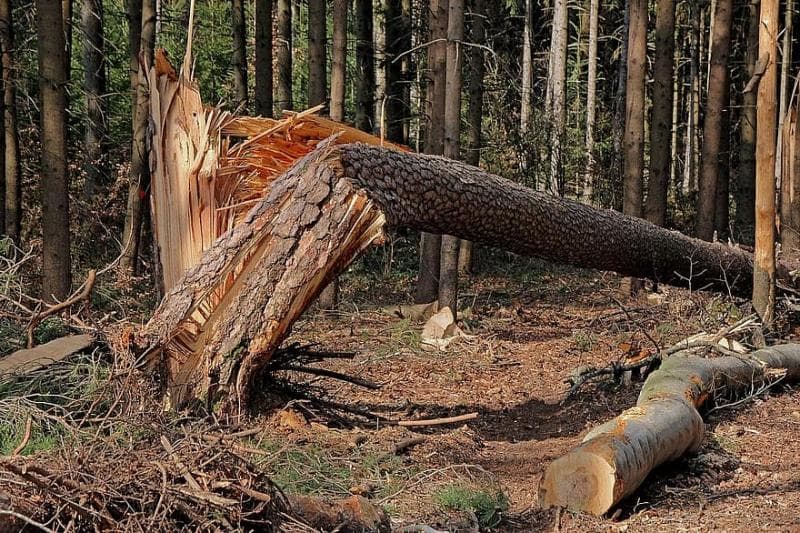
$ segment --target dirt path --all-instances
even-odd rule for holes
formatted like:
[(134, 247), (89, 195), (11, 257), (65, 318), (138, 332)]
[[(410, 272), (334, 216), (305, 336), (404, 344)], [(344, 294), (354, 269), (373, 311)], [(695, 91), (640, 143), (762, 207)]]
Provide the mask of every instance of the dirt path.
[[(463, 292), (470, 309), (464, 313), (466, 329), (472, 336), (441, 351), (428, 351), (419, 340), (421, 325), (393, 316), (384, 309), (407, 301), (401, 291), (409, 280), (396, 278), (380, 282), (350, 281), (343, 301), (354, 302), (352, 309), (335, 316), (314, 315), (294, 329), (297, 340), (320, 342), (326, 349), (357, 351), (356, 360), (328, 364), (331, 368), (381, 383), (380, 391), (365, 391), (348, 385), (324, 383), (332, 398), (384, 411), (386, 415), (410, 420), (477, 412), (480, 418), (461, 427), (360, 429), (336, 429), (330, 419), (314, 417), (315, 410), (301, 404), (294, 407), (311, 424), (294, 427), (278, 414), (269, 421), (277, 431), (296, 440), (301, 450), (315, 450), (314, 462), (350, 471), (333, 484), (315, 492), (368, 492), (390, 508), (396, 526), (418, 521), (452, 531), (474, 529), (475, 517), (491, 526), (502, 515), (499, 531), (737, 531), (741, 530), (800, 531), (800, 446), (800, 393), (785, 389), (743, 406), (719, 411), (709, 416), (707, 441), (699, 454), (658, 470), (632, 500), (626, 501), (615, 519), (599, 519), (538, 510), (536, 500), (539, 478), (549, 462), (579, 442), (588, 429), (633, 404), (641, 383), (626, 388), (612, 383), (590, 384), (565, 401), (566, 379), (574, 368), (584, 365), (606, 365), (630, 352), (653, 350), (652, 342), (667, 346), (703, 329), (714, 331), (726, 320), (734, 320), (741, 311), (718, 297), (671, 289), (662, 297), (620, 299), (617, 277), (565, 269), (551, 274), (533, 261), (515, 265), (516, 270), (490, 273), (475, 277)], [(386, 451), (409, 437), (424, 437), (424, 441), (397, 455)], [(470, 507), (474, 493), (490, 510), (473, 516), (457, 507)], [(507, 495), (507, 511), (492, 514), (491, 506), (506, 507), (496, 489)], [(275, 469), (295, 468), (279, 462)]]

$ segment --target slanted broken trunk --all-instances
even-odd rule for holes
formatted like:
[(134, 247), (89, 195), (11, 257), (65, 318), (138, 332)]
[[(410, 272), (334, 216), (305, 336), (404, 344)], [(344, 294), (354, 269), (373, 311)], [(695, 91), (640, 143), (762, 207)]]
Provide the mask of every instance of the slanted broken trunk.
[(539, 487), (540, 503), (545, 507), (563, 507), (573, 511), (602, 515), (622, 500), (634, 493), (653, 469), (666, 462), (698, 449), (703, 439), (705, 426), (699, 410), (705, 404), (715, 400), (728, 399), (753, 392), (769, 379), (795, 380), (800, 377), (800, 344), (778, 346), (757, 351), (749, 357), (724, 357), (709, 359), (694, 357), (675, 357), (668, 359), (646, 381), (636, 405), (616, 418), (592, 430), (579, 446), (555, 461), (548, 468)]
[(544, 194), (462, 163), (435, 156), (412, 155), (397, 149), (341, 142), (380, 143), (374, 137), (321, 118), (298, 113), (283, 121), (229, 116), (214, 110), (203, 110), (194, 86), (158, 59), (151, 77), (153, 140), (153, 204), (154, 228), (167, 295), (143, 332), (151, 364), (163, 363), (169, 405), (202, 399), (210, 403), (228, 395), (231, 406), (246, 405), (273, 353), (287, 337), (295, 320), (310, 306), (324, 286), (373, 243), (382, 241), (384, 225), (448, 234), (523, 254), (698, 289), (706, 288), (747, 296), (752, 284), (752, 256), (740, 249), (694, 239), (609, 210), (600, 210)]

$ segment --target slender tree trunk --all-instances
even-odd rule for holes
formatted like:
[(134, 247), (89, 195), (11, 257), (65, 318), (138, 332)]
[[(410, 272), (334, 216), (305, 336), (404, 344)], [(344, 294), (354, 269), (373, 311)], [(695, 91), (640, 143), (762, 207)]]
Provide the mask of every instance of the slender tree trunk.
[(715, 218), (714, 226), (719, 239), (729, 237), (730, 227), (730, 161), (731, 157), (730, 128), (732, 113), (730, 91), (730, 79), (728, 79), (724, 96), (724, 108), (722, 113), (720, 131), (721, 131), (718, 176), (716, 195)]
[(653, 102), (650, 148), (650, 168), (645, 216), (647, 220), (661, 226), (665, 224), (667, 201), (667, 194), (670, 174), (672, 130), (674, 60), (675, 4), (674, 0), (659, 0), (657, 7), (655, 64), (654, 69)]
[(42, 297), (46, 300), (63, 300), (69, 293), (71, 283), (69, 213), (69, 179), (67, 171), (66, 58), (61, 0), (37, 0), (35, 5), (38, 37), (38, 54), (41, 126), (41, 169), (43, 260)]
[(384, 11), (386, 24), (385, 37), (385, 85), (386, 101), (384, 106), (385, 114), (385, 135), (388, 140), (400, 143), (404, 143), (404, 117), (407, 112), (404, 99), (406, 81), (403, 77), (403, 61), (394, 59), (404, 51), (403, 47), (406, 35), (410, 33), (410, 28), (406, 23), (403, 12), (401, 0), (384, 0)]
[(628, 59), (626, 90), (625, 151), (623, 213), (630, 215), (640, 217), (642, 213), (642, 188), (644, 157), (644, 125), (645, 91), (647, 38), (648, 5), (646, 0), (629, 0), (630, 24), (628, 38)]
[(756, 176), (756, 221), (753, 290), (753, 306), (761, 318), (765, 328), (770, 326), (774, 316), (775, 292), (775, 198), (776, 189), (775, 178), (775, 164), (777, 107), (776, 103), (777, 81), (777, 48), (779, 5), (779, 0), (761, 0), (759, 43), (759, 57), (765, 61), (766, 67), (759, 83), (757, 99)]
[(66, 78), (69, 82), (71, 78), (72, 42), (72, 36), (73, 0), (61, 0), (62, 28), (63, 28), (65, 49), (65, 66)]
[(106, 83), (106, 68), (103, 23), (104, 18), (102, 0), (82, 0), (81, 9), (84, 43), (84, 90), (86, 98), (87, 118), (85, 137), (86, 177), (85, 194), (88, 199), (93, 198), (97, 186), (103, 182), (107, 172), (105, 154), (107, 105), (105, 105)]
[(372, 0), (355, 0), (356, 22), (356, 66), (358, 74), (356, 78), (356, 108), (355, 123), (356, 127), (367, 132), (374, 131), (375, 88), (374, 42), (373, 29), (373, 17)]
[[(407, 53), (400, 59), (401, 67), (401, 75), (402, 85), (401, 89), (402, 125), (403, 130), (402, 139), (402, 144), (409, 144), (410, 140), (412, 107), (412, 90), (415, 78), (414, 73), (413, 54)], [(413, 11), (412, 0), (401, 0), (401, 22), (403, 29), (398, 46), (398, 50), (402, 53), (411, 50), (413, 38)]]
[(687, 132), (686, 133), (686, 157), (683, 187), (685, 194), (695, 190), (696, 185), (697, 159), (697, 134), (699, 121), (700, 83), (700, 23), (702, 16), (702, 10), (696, 3), (689, 3), (690, 12), (689, 16), (691, 23), (689, 43), (690, 63), (689, 84), (690, 88)]
[(550, 185), (549, 189), (553, 194), (563, 196), (565, 192), (562, 173), (563, 161), (562, 146), (564, 138), (566, 125), (566, 82), (568, 33), (568, 9), (567, 0), (555, 0), (553, 15), (553, 20), (549, 61), (546, 107), (549, 113), (551, 132), (550, 171)]
[(331, 80), (331, 92), (330, 115), (332, 119), (343, 122), (345, 118), (345, 91), (346, 69), (347, 39), (348, 0), (333, 0), (333, 42)]
[[(447, 63), (444, 123), (444, 156), (457, 161), (460, 157), (460, 127), (462, 75), (461, 70), (463, 54), (461, 44), (464, 40), (464, 0), (449, 0), (446, 58)], [(449, 308), (455, 318), (457, 314), (458, 286), (458, 274), (460, 238), (450, 235), (443, 235), (441, 243), (441, 258), (439, 288), (439, 309)]]
[(386, 67), (385, 63), (386, 41), (386, 15), (384, 7), (384, 0), (374, 0), (373, 7), (373, 15), (374, 45), (376, 64), (376, 88), (375, 115), (378, 121), (377, 128), (381, 133), (381, 135), (385, 135), (386, 123), (385, 125), (386, 113)]
[[(779, 90), (779, 99), (778, 132), (782, 132), (788, 104), (791, 89), (790, 85), (790, 71), (792, 63), (792, 41), (794, 10), (793, 0), (785, 0), (784, 13), (784, 23), (780, 59), (781, 57), (781, 64)], [(779, 163), (782, 159), (782, 153), (783, 143), (778, 141), (777, 146), (776, 160), (779, 162), (776, 166), (777, 183), (781, 185), (783, 166)]]
[(131, 109), (131, 114), (132, 122), (135, 122), (137, 110), (136, 101), (136, 95), (139, 77), (139, 55), (141, 44), (142, 18), (142, 10), (143, 0), (126, 0), (126, 6), (128, 25), (128, 42), (130, 87)]
[(619, 173), (618, 175), (624, 186), (624, 145), (626, 118), (627, 87), (629, 44), (628, 35), (630, 31), (630, 6), (631, 0), (624, 0), (624, 17), (622, 34), (624, 37), (620, 46), (620, 50), (617, 77), (617, 89), (615, 97), (615, 107), (613, 135), (613, 142), (615, 158), (615, 171)]
[(309, 55), (308, 66), (309, 70), (308, 95), (309, 107), (325, 103), (327, 98), (326, 27), (326, 0), (309, 0), (308, 23), (308, 43)]
[[(756, 165), (755, 161), (756, 125), (756, 107), (757, 93), (754, 89), (743, 93), (740, 126), (739, 159), (739, 167), (737, 175), (737, 188), (735, 221), (738, 240), (746, 244), (752, 244), (754, 236), (755, 216), (755, 183)], [(755, 73), (758, 56), (759, 35), (759, 9), (757, 5), (749, 5), (749, 10), (745, 57), (746, 77), (749, 81)]]
[(721, 152), (723, 116), (729, 103), (724, 99), (728, 93), (728, 58), (730, 50), (730, 40), (733, 11), (733, 0), (717, 0), (714, 16), (713, 33), (711, 44), (711, 62), (709, 72), (708, 97), (704, 120), (704, 127), (699, 186), (695, 232), (697, 237), (706, 240), (711, 240), (714, 233), (716, 199), (721, 157), (728, 155)]
[(236, 107), (240, 110), (246, 110), (248, 102), (247, 59), (246, 39), (245, 10), (244, 0), (231, 0), (231, 15), (233, 44), (232, 63), (234, 78), (234, 83), (236, 98)]
[[(131, 161), (129, 176), (130, 184), (123, 237), (124, 247), (120, 262), (121, 270), (126, 273), (135, 273), (137, 269), (140, 247), (145, 199), (148, 193), (150, 176), (147, 141), (147, 131), (149, 115), (149, 101), (146, 72), (140, 64), (138, 72), (134, 107), (135, 105)], [(155, 0), (143, 0), (141, 6), (141, 26), (139, 54), (145, 64), (152, 64), (155, 39)]]
[(3, 97), (5, 142), (4, 158), (5, 162), (5, 231), (16, 243), (20, 243), (22, 210), (21, 199), (21, 166), (19, 152), (19, 140), (17, 128), (16, 97), (16, 71), (14, 58), (15, 48), (11, 0), (0, 0), (0, 48), (2, 68), (2, 76), (4, 91)]
[(273, 36), (272, 28), (273, 18), (273, 0), (255, 0), (255, 98), (256, 114), (265, 117), (273, 117)]
[[(471, 47), (469, 54), (470, 68), (469, 66), (468, 89), (467, 146), (465, 161), (469, 164), (476, 167), (480, 166), (482, 139), (483, 97), (483, 88), (485, 71), (484, 52), (481, 47)], [(485, 0), (472, 0), (472, 36), (472, 44), (485, 45), (485, 27), (486, 9)], [(465, 275), (471, 274), (473, 268), (472, 241), (462, 239), (459, 251), (459, 273)]]
[[(446, 46), (443, 41), (447, 36), (449, 0), (433, 0), (430, 4), (429, 24), (431, 44), (428, 48), (428, 78), (427, 82), (428, 104), (425, 152), (434, 155), (442, 155), (444, 148), (444, 125), (446, 82), (446, 67), (447, 63)], [(419, 275), (415, 295), (415, 303), (428, 303), (437, 299), (439, 294), (441, 235), (422, 233), (421, 242)]]
[(586, 104), (586, 133), (585, 137), (586, 165), (582, 196), (585, 203), (593, 203), (593, 178), (595, 167), (594, 151), (595, 141), (594, 133), (596, 118), (597, 86), (597, 65), (598, 31), (600, 0), (590, 0), (589, 16), (588, 63), (587, 97)]
[(278, 112), (293, 109), (292, 78), (292, 57), (293, 53), (292, 40), (292, 15), (291, 0), (277, 0), (277, 18), (276, 22), (277, 36), (277, 44), (276, 59), (278, 74), (278, 84), (276, 92), (276, 103)]
[(532, 112), (533, 62), (532, 53), (533, 11), (533, 5), (535, 0), (524, 0), (523, 44), (522, 49), (522, 83), (520, 117), (520, 130), (523, 135), (527, 133), (530, 124)]
[[(344, 122), (345, 105), (346, 50), (347, 34), (347, 0), (333, 0), (333, 46), (331, 80), (331, 90), (330, 115), (332, 119), (340, 122)], [(321, 293), (318, 302), (321, 309), (332, 310), (338, 308), (339, 292), (339, 280), (337, 276)]]

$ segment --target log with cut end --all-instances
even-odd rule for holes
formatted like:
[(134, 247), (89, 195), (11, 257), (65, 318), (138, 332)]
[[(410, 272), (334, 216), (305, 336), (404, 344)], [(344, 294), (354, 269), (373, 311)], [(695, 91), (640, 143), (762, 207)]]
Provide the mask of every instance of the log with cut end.
[(547, 468), (539, 489), (540, 504), (545, 507), (564, 507), (574, 511), (602, 515), (635, 491), (654, 468), (699, 448), (704, 436), (704, 423), (698, 409), (711, 399), (719, 400), (753, 392), (768, 379), (797, 379), (800, 375), (800, 344), (776, 346), (758, 351), (747, 357), (725, 357), (710, 359), (694, 357), (675, 357), (668, 359), (646, 381), (635, 407), (590, 432), (579, 446), (555, 461)]
[(237, 405), (246, 404), (259, 374), (289, 332), (292, 325), (328, 283), (371, 244), (382, 239), (384, 224), (436, 233), (443, 233), (528, 255), (579, 266), (615, 271), (628, 276), (646, 277), (666, 283), (747, 294), (752, 282), (752, 256), (741, 249), (697, 240), (609, 210), (600, 210), (535, 191), (519, 184), (445, 158), (404, 153), (360, 144), (336, 145), (333, 140), (322, 142), (275, 181), (242, 222), (215, 241), (168, 293), (144, 332), (154, 360), (163, 353), (171, 405), (178, 405), (195, 398), (211, 402), (230, 392)]

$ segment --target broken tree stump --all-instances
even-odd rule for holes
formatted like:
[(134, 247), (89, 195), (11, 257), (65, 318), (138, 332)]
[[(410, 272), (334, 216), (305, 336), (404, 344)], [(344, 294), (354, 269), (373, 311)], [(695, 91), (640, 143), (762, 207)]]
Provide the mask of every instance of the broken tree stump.
[(612, 420), (592, 430), (578, 447), (552, 463), (546, 471), (539, 488), (540, 503), (544, 507), (563, 507), (573, 511), (602, 515), (637, 489), (654, 468), (699, 448), (703, 439), (705, 426), (699, 411), (709, 400), (719, 400), (753, 393), (770, 378), (796, 379), (800, 377), (800, 344), (777, 346), (757, 351), (749, 356), (705, 359), (697, 357), (673, 357), (666, 360), (646, 381), (635, 406)]

